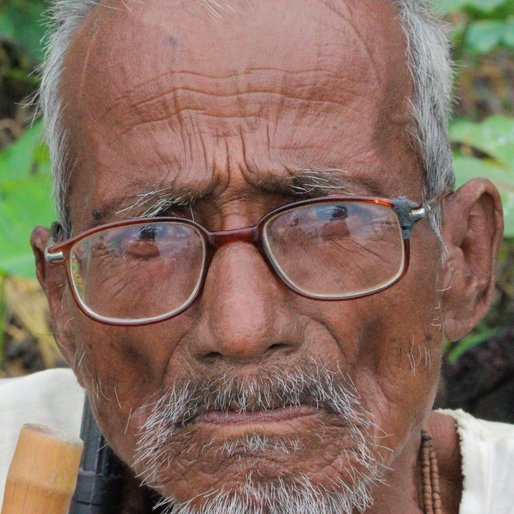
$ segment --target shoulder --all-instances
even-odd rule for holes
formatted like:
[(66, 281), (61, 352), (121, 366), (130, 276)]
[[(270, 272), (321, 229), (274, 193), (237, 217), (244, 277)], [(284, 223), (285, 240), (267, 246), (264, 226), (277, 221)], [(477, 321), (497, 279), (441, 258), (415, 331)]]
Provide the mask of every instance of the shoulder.
[(12, 458), (21, 426), (26, 423), (42, 424), (72, 435), (79, 435), (84, 395), (83, 389), (79, 385), (72, 371), (68, 369), (52, 369), (18, 378), (0, 379), (0, 506), (8, 468)]
[(514, 514), (514, 489), (512, 485), (512, 476), (514, 472), (514, 425), (477, 419), (461, 410), (445, 410), (439, 411), (455, 420), (459, 441), (462, 464), (463, 487), (460, 514)]
[(83, 390), (79, 385), (72, 371), (68, 369), (53, 369), (17, 378), (13, 378), (0, 380), (0, 418), (2, 422), (0, 429), (0, 443), (5, 440), (6, 436), (13, 431), (17, 433), (22, 424), (27, 422), (45, 424), (57, 429), (76, 432), (79, 430), (84, 394)]
[[(51, 421), (63, 419), (61, 414), (73, 415), (76, 403), (84, 399), (84, 393), (72, 371), (68, 369), (52, 369), (21, 377), (4, 379), (0, 380), (0, 411), (2, 415), (2, 420), (15, 420), (24, 415), (34, 418)], [(3, 422), (1, 432), (7, 427)]]

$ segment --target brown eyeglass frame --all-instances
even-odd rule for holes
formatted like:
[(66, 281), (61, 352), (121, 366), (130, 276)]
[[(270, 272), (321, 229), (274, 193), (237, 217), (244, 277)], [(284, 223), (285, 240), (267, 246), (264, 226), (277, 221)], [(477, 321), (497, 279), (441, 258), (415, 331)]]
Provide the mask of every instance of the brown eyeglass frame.
[[(237, 229), (211, 232), (201, 225), (189, 219), (174, 217), (136, 218), (114, 222), (95, 227), (62, 242), (55, 243), (63, 229), (57, 221), (52, 224), (50, 234), (44, 254), (46, 263), (64, 265), (68, 283), (75, 302), (81, 311), (92, 320), (108, 325), (121, 326), (141, 326), (154, 324), (177, 316), (190, 307), (201, 294), (212, 258), (217, 249), (227, 244), (237, 242), (245, 242), (253, 244), (259, 251), (275, 276), (289, 289), (302, 297), (318, 301), (344, 301), (373, 295), (391, 287), (399, 281), (408, 272), (410, 261), (410, 238), (412, 227), (427, 216), (433, 205), (453, 193), (452, 189), (447, 189), (429, 201), (422, 204), (418, 204), (404, 197), (392, 199), (362, 196), (326, 196), (290, 203), (272, 210), (262, 217), (256, 225)], [(266, 224), (277, 215), (292, 209), (304, 206), (330, 202), (350, 202), (371, 203), (392, 208), (397, 215), (402, 234), (404, 249), (404, 259), (402, 271), (393, 281), (377, 289), (343, 297), (323, 297), (310, 295), (294, 286), (279, 270), (274, 257), (268, 253), (263, 242), (263, 234)], [(203, 268), (195, 291), (180, 308), (170, 313), (141, 320), (118, 320), (101, 316), (87, 309), (77, 294), (69, 265), (71, 249), (83, 239), (107, 229), (140, 224), (151, 224), (163, 222), (177, 222), (194, 227), (202, 235), (206, 248)]]

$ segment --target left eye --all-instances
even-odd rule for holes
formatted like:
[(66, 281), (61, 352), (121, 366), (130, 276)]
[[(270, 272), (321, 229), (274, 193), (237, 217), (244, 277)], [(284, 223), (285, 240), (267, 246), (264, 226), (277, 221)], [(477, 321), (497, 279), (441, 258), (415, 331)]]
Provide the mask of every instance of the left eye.
[(315, 207), (314, 212), (316, 219), (320, 221), (328, 221), (339, 220), (347, 218), (348, 214), (348, 210), (346, 206), (342, 205), (322, 205)]
[(158, 236), (163, 233), (163, 226), (149, 225), (147, 226), (141, 227), (137, 235), (135, 240), (148, 242), (155, 241)]

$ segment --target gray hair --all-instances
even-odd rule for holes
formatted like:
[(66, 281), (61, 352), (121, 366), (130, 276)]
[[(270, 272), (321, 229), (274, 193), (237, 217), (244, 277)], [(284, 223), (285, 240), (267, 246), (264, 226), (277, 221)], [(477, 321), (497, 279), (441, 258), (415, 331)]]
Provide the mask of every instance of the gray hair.
[[(414, 94), (411, 100), (412, 106), (413, 126), (411, 134), (422, 160), (424, 185), (423, 195), (426, 201), (445, 189), (454, 185), (451, 148), (447, 131), (451, 100), (452, 80), (453, 76), (448, 43), (447, 30), (432, 12), (430, 0), (391, 0), (399, 10), (402, 26), (407, 37), (409, 65), (414, 85)], [(46, 57), (42, 66), (42, 82), (40, 90), (40, 105), (45, 121), (46, 135), (52, 161), (55, 200), (59, 217), (65, 231), (69, 234), (70, 224), (67, 199), (73, 166), (70, 154), (67, 131), (63, 123), (63, 113), (66, 107), (62, 101), (59, 89), (66, 54), (74, 33), (88, 14), (98, 4), (93, 0), (54, 0), (50, 11), (51, 33), (47, 42)], [(439, 206), (435, 206), (428, 217), (433, 231), (440, 238), (441, 215)]]
[[(414, 96), (411, 100), (414, 125), (412, 135), (415, 140), (422, 159), (424, 181), (423, 194), (425, 202), (448, 188), (453, 188), (455, 184), (451, 146), (448, 134), (448, 125), (452, 100), (453, 72), (447, 27), (433, 13), (431, 0), (392, 0), (400, 11), (402, 26), (407, 38), (409, 65), (414, 87)], [(436, 204), (429, 215), (429, 220), (432, 230), (441, 242), (441, 206)]]

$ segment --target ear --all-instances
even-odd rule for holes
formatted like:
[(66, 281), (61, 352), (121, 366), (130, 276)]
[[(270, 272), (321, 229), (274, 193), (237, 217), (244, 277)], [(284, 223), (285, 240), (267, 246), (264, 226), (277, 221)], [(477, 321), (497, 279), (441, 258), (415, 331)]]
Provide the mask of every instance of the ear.
[(474, 179), (463, 186), (445, 202), (444, 211), (443, 237), (446, 252), (443, 275), (443, 308), (444, 330), (446, 338), (450, 340), (460, 340), (475, 327), (485, 315), (490, 305), (495, 286), (497, 257), (503, 234), (503, 214), (500, 196), (495, 186), (488, 179)]
[(49, 305), (53, 332), (59, 347), (64, 357), (68, 363), (72, 362), (73, 357), (75, 353), (75, 349), (68, 332), (66, 328), (68, 324), (67, 321), (73, 316), (68, 311), (66, 306), (65, 297), (67, 288), (65, 274), (62, 266), (55, 265), (47, 263), (44, 257), (44, 253), (49, 236), (49, 230), (38, 225), (33, 231), (31, 235), (30, 241), (35, 258), (36, 272), (38, 280), (46, 294)]

